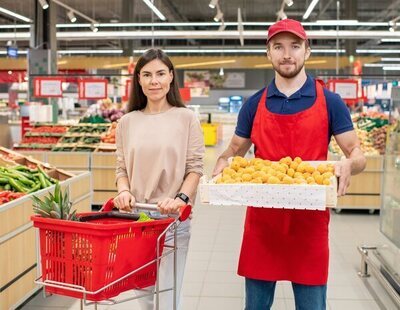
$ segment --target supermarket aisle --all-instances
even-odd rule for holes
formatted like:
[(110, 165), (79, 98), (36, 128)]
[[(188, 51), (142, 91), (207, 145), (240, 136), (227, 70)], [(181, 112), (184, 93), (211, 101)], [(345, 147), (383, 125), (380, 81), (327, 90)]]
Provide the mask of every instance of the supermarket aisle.
[[(219, 310), (223, 309), (236, 310), (243, 309), (244, 287), (243, 279), (236, 275), (237, 262), (239, 254), (245, 209), (241, 207), (212, 207), (205, 205), (197, 204), (193, 218), (192, 237), (190, 245), (184, 281), (182, 306), (182, 310)], [(367, 287), (357, 275), (360, 257), (356, 250), (356, 246), (363, 243), (372, 244), (379, 243), (379, 217), (375, 215), (370, 215), (366, 212), (361, 214), (344, 213), (338, 215), (333, 213), (331, 220), (331, 232), (330, 236), (331, 250), (330, 276), (328, 287), (328, 305), (327, 309), (336, 310), (350, 309), (355, 310), (396, 309), (386, 305), (381, 307), (374, 301), (374, 297), (370, 292)], [(40, 293), (22, 309), (79, 309), (79, 303), (73, 299), (53, 296), (44, 300)], [(294, 309), (294, 301), (290, 283), (278, 283), (273, 310)], [(225, 147), (221, 145), (215, 148), (207, 148), (205, 161), (206, 165), (206, 173), (210, 174), (217, 156)], [(112, 309), (131, 310), (138, 309), (135, 301), (113, 306), (102, 306), (97, 309)], [(224, 128), (226, 138), (224, 142), (227, 143), (234, 127), (230, 126)], [(86, 309), (93, 309), (92, 305)]]

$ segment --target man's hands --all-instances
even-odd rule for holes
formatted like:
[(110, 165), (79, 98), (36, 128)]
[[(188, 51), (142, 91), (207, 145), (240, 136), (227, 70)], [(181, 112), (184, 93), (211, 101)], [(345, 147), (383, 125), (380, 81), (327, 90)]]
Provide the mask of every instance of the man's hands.
[(335, 163), (335, 175), (339, 178), (338, 195), (339, 196), (344, 196), (346, 193), (346, 191), (350, 184), (350, 181), (352, 169), (352, 160), (350, 159), (342, 158), (341, 160)]
[(229, 163), (227, 159), (220, 157), (219, 157), (214, 168), (214, 169), (212, 173), (212, 177), (214, 177), (222, 172), (225, 167), (229, 166)]
[(161, 214), (166, 214), (179, 213), (179, 208), (185, 205), (186, 205), (184, 201), (179, 198), (171, 199), (173, 198), (166, 198), (161, 202), (160, 202), (157, 204)]
[(132, 211), (132, 207), (134, 207), (136, 202), (135, 198), (129, 191), (125, 190), (123, 191), (113, 199), (115, 207), (119, 209), (121, 211), (125, 211), (130, 212)]

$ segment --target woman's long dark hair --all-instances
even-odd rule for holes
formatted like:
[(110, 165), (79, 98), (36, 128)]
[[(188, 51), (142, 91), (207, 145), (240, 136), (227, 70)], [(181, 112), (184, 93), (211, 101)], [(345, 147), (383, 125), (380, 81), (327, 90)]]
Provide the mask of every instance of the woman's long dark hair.
[(173, 74), (173, 79), (171, 83), (169, 92), (167, 94), (167, 102), (173, 106), (180, 107), (185, 107), (182, 100), (180, 95), (176, 72), (172, 63), (168, 56), (160, 49), (149, 49), (139, 58), (134, 69), (133, 78), (129, 102), (127, 108), (127, 112), (138, 110), (142, 110), (146, 107), (147, 103), (147, 98), (143, 92), (141, 85), (139, 83), (139, 75), (142, 68), (148, 63), (152, 61), (157, 59), (164, 63), (169, 69)]

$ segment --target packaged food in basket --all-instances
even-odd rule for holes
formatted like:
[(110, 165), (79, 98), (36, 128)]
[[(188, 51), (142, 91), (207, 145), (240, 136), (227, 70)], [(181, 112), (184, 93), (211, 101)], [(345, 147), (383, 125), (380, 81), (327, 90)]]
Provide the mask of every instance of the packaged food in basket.
[(301, 209), (317, 209), (322, 210), (329, 206), (334, 207), (337, 201), (336, 192), (337, 181), (334, 175), (334, 167), (333, 162), (307, 162), (298, 157), (293, 159), (289, 157), (285, 157), (276, 162), (255, 158), (249, 160), (238, 155), (230, 160), (230, 165), (224, 169), (220, 175), (209, 181), (203, 178), (200, 187), (201, 198), (203, 202), (218, 205), (244, 205), (258, 207), (267, 207)]

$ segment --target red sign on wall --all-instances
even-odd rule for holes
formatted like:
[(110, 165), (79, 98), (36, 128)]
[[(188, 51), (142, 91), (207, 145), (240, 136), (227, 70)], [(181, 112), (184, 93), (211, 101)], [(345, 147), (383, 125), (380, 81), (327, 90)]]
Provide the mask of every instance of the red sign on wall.
[(186, 87), (184, 88), (179, 88), (180, 93), (181, 97), (184, 102), (189, 102), (191, 99), (191, 92), (190, 88)]
[(133, 80), (130, 79), (126, 80), (125, 88), (125, 92), (123, 97), (122, 98), (123, 101), (125, 101), (129, 100), (131, 89), (132, 81)]
[(36, 77), (38, 78), (34, 78), (34, 97), (42, 98), (55, 97), (63, 97), (62, 86), (63, 79), (54, 77), (55, 78), (49, 77)]
[(79, 99), (102, 99), (107, 98), (107, 91), (108, 83), (107, 79), (83, 79), (78, 81), (78, 87)]

